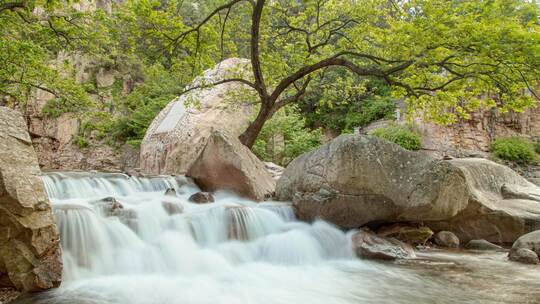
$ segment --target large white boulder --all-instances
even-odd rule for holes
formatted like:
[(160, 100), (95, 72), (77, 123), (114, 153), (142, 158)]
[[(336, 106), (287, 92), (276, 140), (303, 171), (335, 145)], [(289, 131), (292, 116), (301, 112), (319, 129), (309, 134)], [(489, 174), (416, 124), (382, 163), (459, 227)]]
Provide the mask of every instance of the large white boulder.
[[(254, 92), (253, 88), (238, 82), (231, 82), (191, 91), (170, 102), (159, 114), (151, 124), (141, 144), (140, 165), (142, 172), (148, 174), (185, 174), (200, 154), (213, 130), (222, 130), (234, 136), (239, 136), (248, 126), (253, 110), (253, 101), (251, 97)], [(246, 77), (249, 70), (249, 60), (235, 58), (231, 58), (220, 63), (212, 69), (205, 71), (201, 77), (196, 78), (191, 87), (207, 85), (228, 78)]]

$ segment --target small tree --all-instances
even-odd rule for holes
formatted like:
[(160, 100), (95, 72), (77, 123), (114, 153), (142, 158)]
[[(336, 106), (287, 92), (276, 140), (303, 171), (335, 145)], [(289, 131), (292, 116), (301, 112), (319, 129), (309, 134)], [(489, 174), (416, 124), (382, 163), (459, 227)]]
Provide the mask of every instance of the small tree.
[[(476, 110), (495, 107), (504, 111), (511, 110), (520, 111), (533, 105), (538, 96), (532, 87), (539, 80), (540, 54), (540, 36), (537, 5), (524, 0), (508, 1), (502, 0), (484, 1), (432, 0), (396, 1), (380, 0), (321, 0), (299, 1), (232, 0), (218, 7), (199, 23), (171, 38), (171, 45), (178, 44), (191, 35), (199, 36), (204, 25), (213, 26), (212, 18), (219, 18), (222, 46), (224, 34), (233, 32), (238, 44), (247, 43), (253, 75), (251, 79), (238, 78), (222, 80), (212, 85), (235, 81), (248, 85), (256, 91), (260, 102), (259, 114), (239, 138), (248, 147), (252, 146), (266, 121), (277, 111), (286, 105), (297, 102), (308, 90), (317, 89), (317, 82), (324, 77), (325, 71), (332, 68), (345, 68), (360, 77), (379, 78), (391, 85), (395, 97), (405, 98), (411, 110), (420, 110), (426, 118), (442, 123), (450, 123), (459, 118), (467, 118), (470, 113)], [(245, 25), (249, 19), (250, 23), (247, 32)]]

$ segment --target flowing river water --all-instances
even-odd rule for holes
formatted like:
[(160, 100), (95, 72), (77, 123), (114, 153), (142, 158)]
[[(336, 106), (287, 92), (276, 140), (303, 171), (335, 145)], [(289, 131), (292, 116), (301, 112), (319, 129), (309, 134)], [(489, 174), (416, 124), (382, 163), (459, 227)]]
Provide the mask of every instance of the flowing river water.
[[(355, 258), (351, 248), (351, 232), (344, 232), (321, 220), (310, 224), (297, 221), (290, 205), (277, 202), (255, 203), (225, 192), (215, 193), (216, 203), (196, 204), (188, 202), (189, 196), (200, 189), (183, 177), (136, 178), (120, 174), (83, 173), (49, 173), (43, 177), (60, 233), (64, 264), (64, 280), (60, 288), (39, 294), (23, 296), (14, 303), (23, 304), (280, 304), (401, 303), (405, 304), (448, 303), (540, 303), (540, 269), (507, 261), (504, 253), (483, 253), (432, 251), (420, 252), (417, 259), (397, 262), (375, 262)], [(175, 189), (176, 195), (165, 195), (166, 189)]]

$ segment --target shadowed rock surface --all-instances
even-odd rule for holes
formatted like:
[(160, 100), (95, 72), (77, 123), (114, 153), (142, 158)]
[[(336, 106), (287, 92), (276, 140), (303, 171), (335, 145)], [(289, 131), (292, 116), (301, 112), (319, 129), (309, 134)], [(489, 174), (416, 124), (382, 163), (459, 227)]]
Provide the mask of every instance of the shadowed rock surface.
[(58, 232), (52, 214), (50, 204), (40, 177), (40, 171), (35, 153), (22, 115), (17, 112), (4, 107), (0, 107), (0, 286), (11, 287), (24, 291), (37, 291), (57, 287), (61, 280), (62, 266)]

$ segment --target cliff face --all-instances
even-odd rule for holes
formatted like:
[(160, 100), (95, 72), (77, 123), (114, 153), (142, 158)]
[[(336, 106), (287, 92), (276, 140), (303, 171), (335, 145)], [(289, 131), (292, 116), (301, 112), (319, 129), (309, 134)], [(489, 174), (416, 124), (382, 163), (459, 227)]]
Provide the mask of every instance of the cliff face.
[(477, 153), (488, 152), (490, 144), (495, 138), (511, 136), (524, 136), (533, 139), (540, 137), (540, 108), (533, 108), (521, 113), (507, 113), (503, 114), (492, 111), (487, 111), (474, 114), (471, 119), (462, 121), (448, 126), (442, 126), (431, 123), (425, 123), (420, 121), (416, 121), (417, 128), (421, 133), (423, 137), (423, 148), (427, 150), (434, 151), (443, 154), (460, 156), (462, 152), (471, 153)]
[[(44, 114), (43, 109), (48, 101), (55, 97), (51, 94), (41, 90), (37, 90), (33, 98), (28, 101), (24, 115), (37, 154), (40, 167), (45, 170), (92, 170), (115, 171), (128, 171), (138, 166), (138, 149), (128, 145), (120, 147), (112, 147), (96, 138), (90, 138), (87, 147), (80, 147), (76, 142), (81, 125), (78, 116), (72, 113), (65, 113), (57, 117), (51, 117)], [(80, 84), (90, 81), (91, 77), (95, 77), (95, 82), (100, 91), (99, 96), (94, 96), (95, 102), (105, 104), (111, 101), (111, 91), (115, 81), (120, 80), (125, 91), (129, 90), (131, 86), (129, 75), (120, 75), (117, 71), (104, 69), (95, 66), (92, 61), (80, 56), (69, 56), (70, 60), (76, 61), (77, 70), (76, 79)]]

